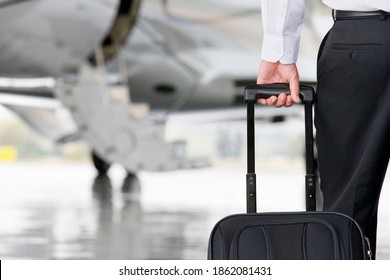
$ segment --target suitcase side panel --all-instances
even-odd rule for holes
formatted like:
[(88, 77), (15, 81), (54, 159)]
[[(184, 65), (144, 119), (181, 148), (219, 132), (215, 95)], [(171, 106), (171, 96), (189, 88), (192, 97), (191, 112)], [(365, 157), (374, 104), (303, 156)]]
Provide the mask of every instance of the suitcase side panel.
[(208, 252), (208, 260), (225, 260), (229, 259), (231, 243), (238, 229), (239, 229), (246, 223), (252, 222), (256, 221), (256, 215), (236, 214), (224, 218), (217, 222), (212, 231), (209, 239)]
[(340, 251), (337, 233), (334, 227), (330, 224), (323, 220), (310, 217), (303, 217), (296, 219), (290, 219), (286, 220), (286, 215), (275, 216), (272, 221), (267, 220), (261, 221), (260, 216), (258, 222), (253, 224), (247, 224), (238, 230), (232, 242), (231, 259), (250, 259), (263, 260), (267, 259), (278, 260), (303, 260), (310, 259), (314, 260), (327, 259), (340, 259)]

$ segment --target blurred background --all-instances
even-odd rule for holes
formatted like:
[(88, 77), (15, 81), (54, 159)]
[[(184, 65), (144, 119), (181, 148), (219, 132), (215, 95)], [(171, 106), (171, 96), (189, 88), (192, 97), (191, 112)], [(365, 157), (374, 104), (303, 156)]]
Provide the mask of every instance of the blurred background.
[[(206, 259), (208, 238), (214, 224), (226, 215), (245, 212), (246, 136), (246, 113), (242, 98), (244, 86), (255, 82), (261, 54), (261, 1), (257, 0), (113, 0), (0, 1), (0, 180), (0, 258), (5, 259)], [(304, 211), (304, 145), (303, 108), (276, 109), (257, 106), (256, 111), (256, 151), (259, 211)], [(308, 1), (298, 63), (302, 83), (316, 86), (316, 54), (322, 38), (332, 24), (331, 11), (318, 0)], [(385, 207), (389, 198), (389, 183), (386, 179), (380, 207), (378, 259), (390, 259), (389, 223), (390, 213)]]

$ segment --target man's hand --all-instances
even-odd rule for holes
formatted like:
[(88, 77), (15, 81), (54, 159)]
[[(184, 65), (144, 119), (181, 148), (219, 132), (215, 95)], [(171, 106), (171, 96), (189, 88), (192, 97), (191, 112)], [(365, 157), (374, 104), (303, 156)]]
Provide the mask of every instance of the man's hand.
[(257, 84), (284, 83), (288, 83), (290, 88), (291, 96), (287, 96), (284, 92), (278, 97), (273, 96), (267, 99), (259, 99), (258, 103), (265, 105), (273, 106), (278, 107), (288, 107), (292, 106), (294, 102), (296, 103), (300, 103), (299, 92), (299, 76), (296, 64), (282, 64), (279, 62), (274, 63), (262, 60), (260, 66), (259, 73), (257, 79)]

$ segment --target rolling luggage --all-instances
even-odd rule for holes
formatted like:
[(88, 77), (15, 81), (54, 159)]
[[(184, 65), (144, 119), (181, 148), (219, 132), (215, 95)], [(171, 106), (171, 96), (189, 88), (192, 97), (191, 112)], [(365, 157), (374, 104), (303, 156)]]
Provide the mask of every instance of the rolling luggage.
[(245, 88), (244, 98), (247, 105), (247, 127), (248, 171), (246, 176), (247, 200), (247, 213), (228, 216), (219, 221), (214, 227), (210, 236), (208, 248), (208, 259), (221, 260), (315, 260), (370, 259), (371, 253), (368, 240), (364, 236), (357, 222), (344, 214), (327, 212), (316, 212), (315, 186), (316, 179), (315, 174), (313, 148), (313, 122), (312, 107), (314, 96), (314, 88), (307, 86), (301, 86), (300, 90), (305, 110), (306, 174), (306, 211), (300, 212), (286, 212), (256, 213), (256, 185), (255, 162), (255, 127), (254, 106), (259, 97), (267, 98), (273, 95), (277, 95), (281, 92), (290, 92), (287, 84), (272, 84), (268, 85), (250, 85)]

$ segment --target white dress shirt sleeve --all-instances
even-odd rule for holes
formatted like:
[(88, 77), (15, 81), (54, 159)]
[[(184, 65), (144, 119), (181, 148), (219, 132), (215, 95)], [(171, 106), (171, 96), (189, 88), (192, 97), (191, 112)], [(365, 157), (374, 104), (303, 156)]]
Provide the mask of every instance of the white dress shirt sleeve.
[(291, 64), (297, 61), (300, 39), (301, 27), (302, 27), (305, 11), (305, 0), (262, 0), (262, 18), (264, 34), (263, 36), (262, 59), (270, 62), (275, 62), (279, 61), (284, 64)]

